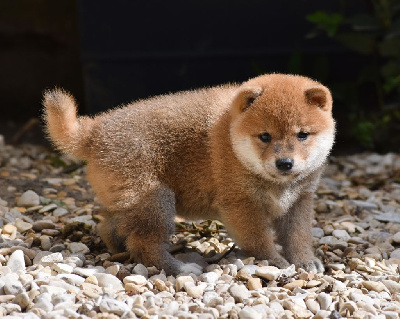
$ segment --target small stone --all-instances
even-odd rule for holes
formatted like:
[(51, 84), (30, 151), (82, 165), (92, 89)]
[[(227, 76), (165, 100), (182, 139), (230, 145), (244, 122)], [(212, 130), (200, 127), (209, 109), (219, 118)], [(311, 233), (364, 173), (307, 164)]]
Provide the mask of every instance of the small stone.
[(139, 263), (133, 268), (132, 273), (134, 274), (141, 275), (146, 278), (148, 278), (149, 272), (148, 274), (148, 269), (142, 264)]
[(25, 207), (29, 207), (36, 206), (40, 205), (40, 196), (30, 189), (22, 194), (17, 203), (18, 206)]
[(294, 280), (294, 281), (287, 284), (283, 286), (286, 289), (293, 290), (294, 288), (299, 287), (300, 288), (305, 287), (306, 283), (304, 280)]
[(123, 301), (116, 300), (109, 298), (104, 297), (101, 301), (99, 307), (100, 311), (104, 313), (113, 313), (119, 316), (123, 315), (125, 313), (130, 311), (131, 310), (126, 303), (122, 302)]
[(67, 247), (63, 244), (56, 244), (52, 246), (50, 246), (52, 247), (48, 250), (53, 253), (57, 252), (61, 252), (65, 250), (66, 248)]
[(183, 290), (186, 282), (190, 282), (194, 283), (194, 281), (193, 277), (189, 276), (181, 276), (177, 278), (176, 279), (176, 288), (175, 288), (177, 292)]
[(49, 285), (41, 285), (40, 288), (40, 292), (41, 294), (46, 293), (51, 294), (49, 295), (54, 295), (65, 294), (67, 290), (65, 288)]
[(228, 290), (231, 295), (235, 300), (235, 302), (242, 303), (247, 299), (250, 297), (250, 293), (248, 289), (243, 285), (234, 284), (230, 286)]
[(321, 285), (322, 283), (321, 281), (317, 280), (310, 280), (310, 281), (306, 283), (306, 287), (309, 288), (313, 288)]
[(60, 231), (56, 229), (44, 229), (40, 232), (44, 235), (51, 236), (55, 237), (53, 236), (58, 236), (60, 233)]
[(98, 285), (98, 281), (96, 277), (94, 276), (90, 276), (86, 278), (85, 281), (87, 283), (93, 284), (94, 285)]
[(370, 211), (378, 209), (378, 206), (375, 204), (370, 202), (358, 200), (352, 200), (351, 202), (361, 209), (370, 210)]
[(381, 314), (385, 316), (385, 319), (398, 319), (399, 317), (399, 313), (396, 311), (382, 311)]
[(256, 268), (255, 274), (260, 277), (272, 281), (270, 280), (275, 280), (279, 277), (281, 273), (280, 269), (274, 266), (264, 266), (257, 269)]
[(42, 213), (43, 213), (51, 211), (57, 208), (58, 207), (57, 205), (53, 203), (54, 204), (50, 204), (43, 207), (37, 212)]
[(23, 287), (21, 282), (19, 281), (15, 281), (11, 282), (6, 282), (3, 288), (5, 293), (8, 295), (17, 295), (21, 293), (25, 292), (25, 290)]
[(63, 261), (63, 257), (61, 253), (53, 253), (46, 255), (41, 258), (39, 263), (45, 266), (52, 265), (50, 264), (58, 263)]
[(248, 289), (250, 290), (254, 290), (261, 289), (262, 287), (262, 283), (260, 278), (252, 278), (248, 280), (247, 285)]
[(216, 272), (212, 271), (211, 272), (207, 272), (200, 275), (199, 279), (205, 282), (214, 284), (217, 280), (218, 280), (219, 276)]
[(52, 265), (51, 264), (51, 268), (55, 270), (57, 273), (62, 274), (71, 274), (73, 271), (74, 267), (71, 266), (67, 264), (61, 263), (56, 263)]
[(98, 285), (101, 287), (110, 287), (114, 289), (115, 290), (121, 291), (124, 290), (124, 286), (123, 288), (121, 281), (119, 279), (112, 275), (103, 273), (96, 273), (93, 275), (97, 278), (98, 282)]
[(238, 314), (240, 319), (261, 319), (263, 318), (263, 314), (255, 310), (250, 307), (246, 306)]
[(375, 215), (374, 218), (379, 221), (388, 222), (400, 223), (400, 214), (397, 212), (386, 212), (388, 213), (384, 213), (377, 215)]
[(354, 301), (347, 301), (349, 302), (345, 302), (341, 307), (339, 311), (342, 316), (350, 315), (351, 316), (359, 309)]
[(75, 274), (59, 274), (55, 277), (61, 279), (68, 283), (72, 285), (78, 286), (84, 282), (85, 280), (84, 278)]
[(24, 254), (22, 250), (15, 250), (11, 255), (7, 263), (7, 266), (12, 270), (10, 271), (16, 272), (20, 270), (25, 270), (25, 261)]
[[(190, 282), (186, 282), (185, 285), (185, 290), (188, 294), (190, 296), (194, 298), (201, 298), (203, 295), (205, 286), (200, 286), (202, 285), (196, 286), (194, 283)], [(204, 282), (203, 285), (205, 285)]]
[(117, 275), (121, 267), (117, 264), (110, 266), (106, 268), (106, 273), (111, 274), (115, 276)]
[(316, 314), (320, 309), (320, 304), (314, 299), (309, 299), (305, 301), (307, 308), (314, 314)]
[(17, 218), (22, 219), (23, 217), (23, 216), (19, 210), (14, 208), (9, 211), (6, 211), (5, 215), (3, 217), (5, 223), (14, 223)]
[(78, 275), (85, 277), (90, 277), (88, 276), (94, 275), (98, 273), (104, 273), (105, 271), (104, 267), (99, 266), (95, 266), (97, 267), (89, 268), (75, 267), (73, 272)]
[(240, 269), (237, 273), (236, 277), (243, 280), (248, 280), (252, 278), (252, 277), (248, 271), (246, 269), (242, 268), (243, 269)]
[(396, 259), (400, 259), (400, 248), (399, 248), (397, 249), (396, 249), (390, 253), (390, 258)]
[(22, 220), (18, 218), (15, 221), (15, 225), (17, 229), (20, 233), (22, 233), (32, 228), (32, 224), (29, 223)]
[(310, 318), (312, 315), (312, 313), (306, 309), (304, 302), (303, 305), (299, 304), (289, 299), (285, 299), (284, 301), (283, 299), (283, 307), (291, 311), (293, 314), (295, 318)]
[(42, 235), (41, 237), (40, 235), (40, 240), (42, 249), (46, 251), (49, 251), (51, 248), (51, 242), (50, 237), (46, 235)]
[(217, 298), (220, 297), (219, 294), (213, 291), (208, 291), (210, 292), (205, 292), (203, 296), (203, 303), (207, 306), (211, 306), (210, 303)]
[(313, 318), (314, 319), (327, 319), (332, 317), (330, 317), (331, 315), (331, 311), (323, 310), (319, 310), (315, 315)]
[[(254, 275), (257, 269), (261, 267), (258, 266), (253, 264), (247, 264), (241, 269), (247, 270), (247, 271), (250, 275)], [(255, 258), (250, 258), (252, 259), (248, 259), (252, 261)]]
[(344, 230), (335, 229), (334, 231), (333, 229), (332, 235), (340, 240), (347, 242), (351, 237), (347, 232), (348, 231)]
[(329, 307), (332, 303), (332, 298), (329, 294), (322, 292), (317, 297), (317, 299), (320, 305), (321, 310), (328, 310)]
[(318, 227), (313, 227), (312, 229), (312, 233), (313, 237), (320, 238), (322, 238), (324, 236), (324, 232), (323, 229), (322, 229)]
[(166, 286), (165, 282), (159, 279), (155, 279), (153, 285), (154, 283), (155, 288), (159, 290), (160, 291), (169, 291), (168, 287)]
[(384, 284), (391, 294), (400, 294), (400, 283), (396, 282), (392, 280), (382, 280), (383, 285)]
[(81, 289), (85, 295), (91, 298), (98, 298), (102, 292), (102, 288), (97, 285), (95, 285), (90, 283), (84, 282), (79, 285)]
[(90, 250), (85, 244), (76, 242), (72, 242), (67, 245), (68, 251), (69, 249), (71, 253), (78, 253), (87, 254), (91, 251)]
[(15, 234), (17, 231), (17, 227), (15, 227), (15, 226), (11, 224), (6, 224), (8, 225), (4, 225), (2, 231), (3, 234), (10, 234), (8, 235)]
[(145, 285), (147, 283), (147, 279), (144, 276), (140, 275), (129, 275), (131, 276), (127, 276), (123, 279), (123, 283), (125, 284), (132, 283), (139, 286)]
[(33, 225), (33, 230), (39, 232), (45, 229), (53, 229), (55, 228), (55, 224), (51, 221), (47, 220), (38, 220), (40, 221), (35, 221)]
[(382, 291), (387, 291), (387, 289), (385, 285), (381, 282), (369, 281), (363, 281), (362, 284), (367, 290), (370, 290), (378, 292), (378, 293)]
[(341, 224), (345, 229), (346, 231), (350, 233), (354, 233), (356, 231), (356, 227), (354, 223), (346, 221), (342, 222)]
[(13, 295), (0, 295), (0, 303), (7, 303), (13, 300), (14, 300), (15, 296)]
[(21, 308), (23, 310), (27, 308), (29, 304), (29, 297), (27, 293), (25, 292), (19, 293), (21, 294), (16, 295), (12, 302), (18, 304)]
[(394, 234), (392, 238), (393, 242), (398, 243), (400, 243), (400, 232), (398, 232)]
[(60, 207), (56, 209), (53, 212), (53, 216), (60, 217), (67, 215), (69, 213), (67, 209)]
[(327, 267), (337, 271), (339, 270), (343, 270), (345, 269), (345, 265), (343, 264), (327, 264)]

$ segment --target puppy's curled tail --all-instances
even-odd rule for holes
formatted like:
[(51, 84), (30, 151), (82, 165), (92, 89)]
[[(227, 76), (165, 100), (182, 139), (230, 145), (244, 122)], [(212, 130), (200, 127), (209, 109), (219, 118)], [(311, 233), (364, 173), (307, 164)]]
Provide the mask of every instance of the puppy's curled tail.
[(86, 159), (89, 151), (88, 147), (91, 130), (94, 120), (88, 117), (81, 116), (77, 117), (77, 108), (75, 100), (70, 94), (63, 90), (58, 88), (45, 91), (43, 101), (44, 108), (43, 117), (46, 123), (46, 127), (47, 133), (53, 143), (59, 150), (72, 156), (78, 159)]

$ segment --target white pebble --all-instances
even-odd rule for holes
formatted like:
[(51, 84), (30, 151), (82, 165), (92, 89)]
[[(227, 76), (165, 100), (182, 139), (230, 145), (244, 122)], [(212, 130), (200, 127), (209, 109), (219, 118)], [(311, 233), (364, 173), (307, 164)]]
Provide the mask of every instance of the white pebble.
[(184, 287), (186, 282), (190, 282), (194, 283), (194, 279), (190, 276), (178, 276), (180, 277), (176, 278), (176, 291), (180, 291), (185, 288)]
[(7, 263), (7, 266), (12, 270), (10, 271), (16, 272), (20, 270), (24, 270), (25, 268), (25, 263), (24, 254), (22, 250), (15, 250), (11, 255)]
[(141, 286), (146, 284), (147, 283), (147, 279), (144, 276), (140, 275), (129, 275), (124, 278), (123, 281), (124, 284), (133, 283), (133, 284)]
[(322, 292), (317, 297), (318, 302), (320, 303), (321, 310), (328, 310), (328, 309), (332, 302), (332, 298), (329, 294)]
[(17, 203), (18, 206), (25, 207), (29, 207), (36, 206), (40, 205), (40, 196), (30, 189), (22, 194)]
[(275, 280), (280, 276), (281, 272), (281, 270), (274, 266), (262, 266), (264, 267), (259, 267), (255, 270), (255, 274), (260, 277), (272, 281), (270, 280)]
[(98, 282), (98, 285), (101, 287), (111, 287), (112, 289), (120, 291), (124, 289), (120, 280), (116, 277), (112, 275), (103, 273), (96, 273), (93, 275), (97, 278)]

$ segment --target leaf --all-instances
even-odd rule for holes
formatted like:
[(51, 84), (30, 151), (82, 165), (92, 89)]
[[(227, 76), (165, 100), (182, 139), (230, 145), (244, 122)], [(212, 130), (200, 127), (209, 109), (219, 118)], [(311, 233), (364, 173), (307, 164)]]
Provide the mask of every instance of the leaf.
[(306, 19), (310, 22), (316, 25), (327, 33), (328, 36), (333, 37), (337, 32), (338, 28), (344, 19), (344, 17), (340, 14), (335, 13), (331, 14), (329, 14), (323, 11), (317, 11), (314, 13), (310, 14), (306, 16)]
[(375, 37), (371, 35), (359, 33), (342, 33), (344, 34), (337, 35), (336, 38), (339, 42), (348, 48), (361, 54), (370, 54), (373, 52), (376, 41)]
[(50, 156), (47, 158), (49, 162), (50, 162), (52, 166), (56, 167), (60, 167), (64, 168), (68, 166), (68, 164), (67, 164), (62, 160), (58, 157)]
[(389, 93), (396, 89), (400, 88), (400, 75), (396, 76), (395, 76), (387, 78), (383, 86), (386, 93)]

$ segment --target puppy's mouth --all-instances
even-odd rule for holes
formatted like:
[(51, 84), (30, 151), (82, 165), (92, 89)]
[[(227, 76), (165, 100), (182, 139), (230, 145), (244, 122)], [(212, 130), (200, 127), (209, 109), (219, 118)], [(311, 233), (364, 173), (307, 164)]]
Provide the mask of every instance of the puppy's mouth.
[(284, 180), (295, 179), (299, 174), (299, 173), (292, 170), (288, 171), (281, 171), (277, 170), (276, 172), (269, 172), (269, 174), (273, 179), (280, 180)]

